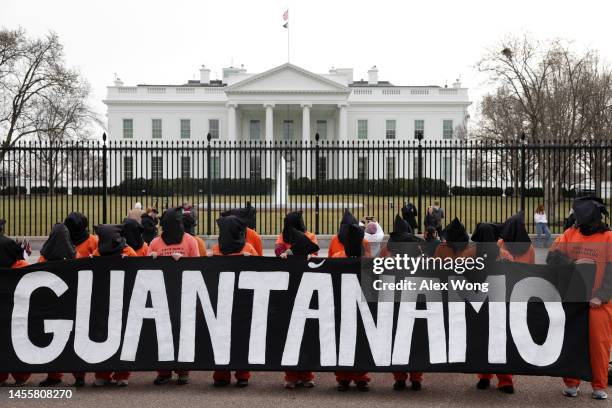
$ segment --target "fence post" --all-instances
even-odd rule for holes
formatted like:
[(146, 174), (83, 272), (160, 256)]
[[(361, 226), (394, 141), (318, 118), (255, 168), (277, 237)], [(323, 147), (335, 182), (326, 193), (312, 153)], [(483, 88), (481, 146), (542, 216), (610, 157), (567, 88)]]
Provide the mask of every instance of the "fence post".
[(418, 214), (417, 219), (417, 230), (420, 234), (422, 225), (421, 218), (423, 213), (422, 208), (422, 145), (423, 133), (420, 129), (414, 133), (416, 133), (416, 137), (418, 141), (417, 156), (417, 202), (418, 200), (417, 209)]
[(212, 188), (211, 165), (211, 135), (209, 132), (206, 137), (207, 141), (207, 182), (208, 186), (207, 191), (207, 234), (209, 237), (212, 233)]
[(102, 187), (103, 191), (102, 216), (102, 223), (107, 225), (107, 203), (108, 193), (107, 188), (108, 190), (107, 175), (107, 147), (106, 143), (107, 137), (106, 133), (104, 133), (102, 138), (103, 142), (102, 151), (102, 173), (103, 183)]
[(318, 131), (315, 136), (315, 184), (314, 188), (315, 200), (315, 234), (319, 234), (319, 212), (320, 208), (319, 201), (319, 176), (320, 172), (319, 165), (319, 157), (320, 153), (319, 148), (319, 142), (320, 136)]
[(525, 212), (526, 192), (526, 185), (525, 187), (526, 181), (526, 135), (524, 131), (520, 136), (521, 142), (521, 197), (520, 210)]

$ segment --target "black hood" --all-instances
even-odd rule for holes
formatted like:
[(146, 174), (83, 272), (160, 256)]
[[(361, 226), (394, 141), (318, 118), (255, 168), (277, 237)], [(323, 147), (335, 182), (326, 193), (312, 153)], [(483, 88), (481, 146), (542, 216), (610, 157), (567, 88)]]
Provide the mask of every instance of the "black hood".
[(3, 267), (7, 268), (12, 266), (16, 261), (24, 259), (23, 249), (21, 245), (14, 240), (4, 235), (0, 235), (0, 267)]
[(225, 255), (228, 255), (240, 252), (245, 245), (246, 239), (246, 225), (243, 219), (234, 215), (227, 216), (224, 216), (216, 220), (216, 222), (219, 228), (219, 235), (218, 239), (220, 252)]
[(442, 236), (446, 241), (447, 245), (451, 248), (456, 252), (461, 251), (466, 248), (469, 243), (469, 237), (464, 226), (456, 216), (445, 228), (442, 232)]
[(345, 209), (341, 220), (338, 235), (343, 225), (359, 225), (359, 222), (354, 216), (348, 209)]
[(344, 246), (344, 250), (347, 257), (362, 257), (362, 250), (364, 235), (364, 230), (355, 224), (341, 224), (340, 229), (338, 236), (340, 242)]
[(4, 233), (6, 222), (4, 219), (0, 219), (0, 235), (3, 235)]
[(316, 252), (320, 249), (318, 245), (314, 243), (306, 236), (304, 232), (297, 229), (293, 227), (286, 227), (286, 230), (283, 231), (283, 236), (286, 232), (289, 236), (290, 241), (285, 241), (291, 243), (291, 251), (293, 255), (306, 256), (312, 254)]
[(134, 250), (138, 250), (143, 247), (144, 241), (142, 235), (144, 228), (142, 225), (133, 219), (129, 218), (125, 218), (122, 230), (122, 235), (125, 239), (127, 244)]
[(69, 231), (71, 240), (74, 245), (78, 246), (89, 238), (88, 221), (87, 217), (83, 213), (73, 212), (68, 215), (64, 221), (64, 225), (65, 224)]
[(191, 235), (195, 235), (195, 228), (197, 224), (196, 220), (192, 213), (189, 211), (183, 213), (183, 217), (182, 219), (185, 232)]
[(401, 210), (402, 216), (403, 219), (407, 221), (411, 228), (412, 229), (416, 228), (417, 224), (416, 217), (418, 213), (416, 206), (411, 203), (405, 203)]
[(125, 238), (122, 235), (122, 225), (114, 224), (103, 224), (95, 227), (95, 231), (99, 238), (98, 245), (98, 251), (101, 256), (119, 255), (127, 245)]
[(500, 237), (504, 242), (506, 248), (512, 255), (521, 255), (527, 252), (531, 245), (531, 240), (525, 226), (524, 212), (521, 211), (506, 220), (503, 226)]
[(49, 261), (69, 259), (74, 259), (76, 256), (76, 250), (71, 240), (68, 228), (64, 224), (58, 223), (52, 227), (50, 235), (42, 247), (40, 253), (45, 259)]
[(575, 218), (575, 223), (583, 235), (590, 235), (607, 230), (607, 226), (602, 222), (602, 215), (607, 215), (608, 212), (602, 200), (597, 197), (582, 197), (575, 200), (572, 207)]
[(185, 232), (183, 220), (182, 208), (178, 207), (166, 209), (161, 218), (160, 223), (162, 230), (161, 238), (166, 245), (173, 245), (181, 243)]
[(291, 212), (286, 215), (284, 221), (284, 227), (282, 233), (283, 240), (287, 243), (294, 244), (291, 240), (293, 236), (291, 229), (295, 229), (303, 233), (307, 232), (306, 231), (306, 227), (303, 218), (302, 211), (294, 211), (296, 212)]
[(250, 201), (247, 201), (245, 208), (237, 208), (228, 210), (220, 213), (221, 217), (224, 217), (232, 215), (239, 217), (245, 224), (249, 228), (256, 230), (256, 208), (252, 207)]
[(422, 242), (422, 240), (414, 235), (411, 227), (408, 222), (405, 218), (400, 217), (400, 215), (396, 215), (394, 222), (393, 231), (389, 235), (389, 242)]
[(495, 243), (499, 240), (503, 226), (503, 224), (499, 223), (482, 223), (478, 223), (470, 239), (475, 242), (480, 242)]

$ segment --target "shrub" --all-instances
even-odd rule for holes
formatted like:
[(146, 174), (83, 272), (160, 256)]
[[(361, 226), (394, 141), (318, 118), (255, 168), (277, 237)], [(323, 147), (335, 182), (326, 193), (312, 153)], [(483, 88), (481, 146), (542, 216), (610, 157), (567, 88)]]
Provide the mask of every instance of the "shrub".
[(451, 187), (450, 191), (453, 196), (502, 196), (503, 190), (499, 187), (485, 187), (481, 186), (469, 187), (455, 186)]

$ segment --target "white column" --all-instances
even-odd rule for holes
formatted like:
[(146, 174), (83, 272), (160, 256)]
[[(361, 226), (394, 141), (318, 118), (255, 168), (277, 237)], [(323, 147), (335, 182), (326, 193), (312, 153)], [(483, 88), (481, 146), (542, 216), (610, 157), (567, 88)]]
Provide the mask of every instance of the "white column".
[(274, 104), (264, 104), (266, 114), (265, 125), (265, 141), (268, 142), (272, 142), (274, 138), (273, 137), (273, 131), (274, 123), (273, 125), (274, 118), (273, 114)]
[(338, 128), (339, 130), (338, 140), (343, 141), (348, 140), (348, 123), (347, 104), (338, 104), (339, 112), (339, 124)]
[(308, 142), (311, 140), (310, 135), (310, 128), (311, 130), (310, 121), (310, 109), (312, 105), (310, 104), (301, 104), (302, 110), (303, 108), (302, 127), (302, 141), (304, 142)]
[(231, 103), (227, 105), (228, 113), (228, 140), (231, 141), (236, 141), (237, 139), (236, 124), (236, 104), (232, 103)]

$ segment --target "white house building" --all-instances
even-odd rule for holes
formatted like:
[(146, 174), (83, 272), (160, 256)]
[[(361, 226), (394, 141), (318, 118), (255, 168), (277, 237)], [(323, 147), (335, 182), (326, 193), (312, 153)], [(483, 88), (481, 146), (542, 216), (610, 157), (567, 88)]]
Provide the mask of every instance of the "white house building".
[[(467, 127), (469, 99), (467, 90), (458, 81), (450, 87), (430, 86), (402, 86), (378, 79), (378, 68), (372, 67), (367, 73), (367, 80), (355, 80), (352, 68), (332, 68), (327, 74), (315, 74), (289, 62), (261, 73), (249, 73), (242, 67), (223, 68), (222, 79), (210, 79), (210, 69), (203, 66), (200, 70), (200, 79), (177, 85), (148, 85), (126, 86), (119, 80), (109, 87), (105, 103), (108, 108), (108, 133), (110, 141), (205, 141), (207, 134), (221, 141), (313, 141), (317, 132), (323, 141), (344, 141), (413, 140), (416, 134), (421, 134), (425, 140), (453, 139), (464, 133)], [(169, 163), (164, 167), (166, 159), (151, 157), (151, 175), (169, 177)], [(222, 177), (227, 176), (226, 165), (214, 157), (213, 176)], [(123, 178), (134, 173), (132, 158), (124, 159)], [(182, 166), (193, 167), (193, 162), (186, 157), (180, 159)], [(289, 172), (299, 173), (304, 164), (292, 167), (289, 162)], [(194, 169), (188, 175), (196, 177), (200, 169)], [(372, 164), (360, 163), (361, 172)], [(330, 168), (326, 177), (333, 177), (331, 170), (333, 164), (328, 162)], [(251, 161), (249, 167), (262, 166)]]

